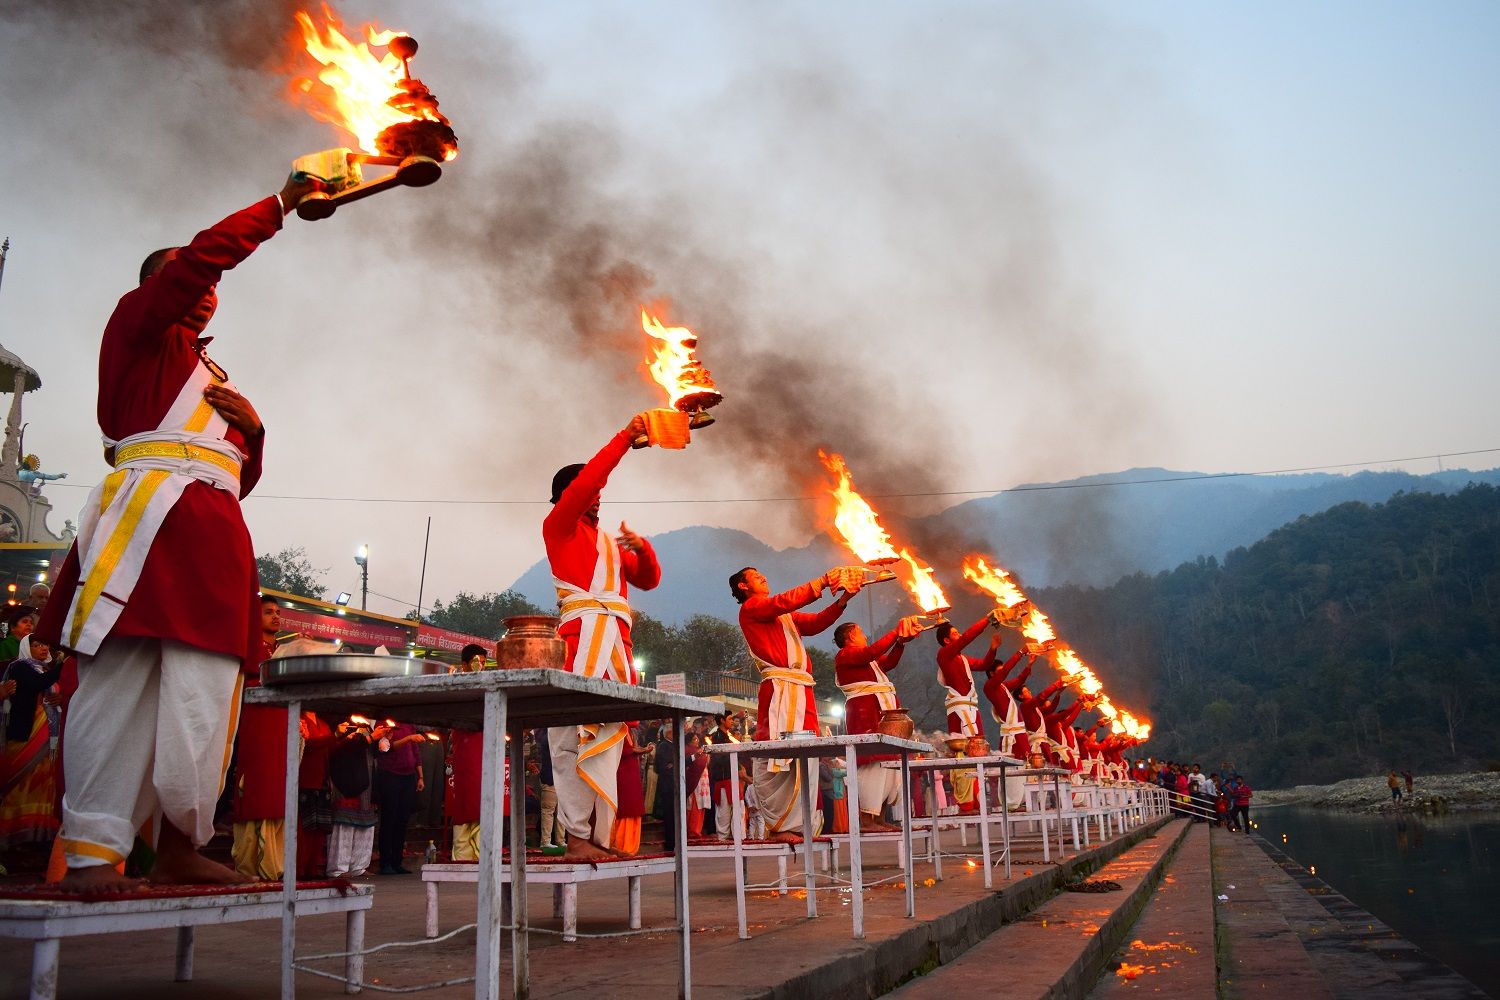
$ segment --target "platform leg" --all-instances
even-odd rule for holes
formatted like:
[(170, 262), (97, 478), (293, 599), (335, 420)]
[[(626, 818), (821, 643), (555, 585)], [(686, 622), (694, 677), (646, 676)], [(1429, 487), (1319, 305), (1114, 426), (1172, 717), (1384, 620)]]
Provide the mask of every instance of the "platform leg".
[(293, 967), (295, 951), (297, 854), (297, 844), (299, 829), (299, 781), (301, 740), (300, 719), (302, 702), (291, 701), (287, 707), (288, 722), (283, 763), (285, 771), (283, 880), (282, 897), (283, 903), (281, 945), (281, 1000), (294, 1000), (296, 973)]
[[(729, 758), (731, 777), (732, 836), (734, 847), (735, 889), (739, 939), (749, 939), (747, 923), (746, 901), (747, 861), (743, 854), (743, 843), (746, 821), (741, 795), (739, 755), (731, 751)], [(784, 858), (782, 863), (784, 873), (785, 863)]]
[(937, 773), (935, 769), (928, 772), (929, 780), (933, 786), (933, 791), (931, 799), (935, 807), (930, 811), (932, 820), (929, 836), (928, 849), (931, 854), (934, 871), (934, 878), (938, 881), (943, 881), (940, 821), (936, 808), (936, 787)]
[[(486, 759), (498, 760), (508, 749), (509, 771), (512, 778), (513, 793), (510, 797), (510, 825), (509, 834), (511, 863), (510, 868), (508, 920), (511, 928), (514, 1000), (529, 1000), (529, 912), (527, 900), (526, 849), (524, 730), (509, 731), (508, 700), (501, 703), (501, 737), (500, 752)], [(503, 815), (504, 802), (500, 797), (503, 785), (497, 782), (496, 793), (496, 814)], [(499, 854), (501, 825), (496, 817), (496, 853)], [(508, 732), (511, 738), (508, 744), (502, 739)]]
[[(674, 889), (678, 922), (680, 973), (679, 1000), (691, 1000), (692, 989), (691, 944), (691, 929), (689, 895), (688, 852), (686, 795), (685, 788), (676, 795), (677, 807), (672, 821), (676, 823)], [(676, 776), (686, 775), (686, 763), (683, 712), (677, 711), (672, 714), (676, 753)], [(743, 900), (742, 896), (740, 902), (741, 936), (745, 935)], [(731, 757), (731, 769), (737, 774), (737, 759)], [(742, 824), (734, 823), (735, 834), (739, 837)], [(738, 807), (738, 795), (734, 801)]]
[(562, 885), (562, 911), (563, 941), (570, 943), (577, 942), (577, 883), (567, 883)]
[[(915, 918), (915, 867), (912, 840), (911, 807), (910, 756), (904, 749), (901, 753), (901, 785), (902, 789), (901, 804), (902, 844), (905, 855), (905, 882), (906, 914), (908, 918)], [(936, 827), (936, 820), (934, 816), (934, 831)]]
[[(989, 825), (990, 821), (988, 787), (988, 781), (983, 763), (976, 765), (978, 780), (978, 790), (980, 821), (979, 833), (983, 866), (983, 881), (986, 889), (993, 888), (991, 865), (991, 842)], [(1004, 796), (1003, 785), (999, 793)]]
[(346, 915), (346, 936), (345, 949), (347, 953), (345, 971), (346, 983), (344, 993), (349, 994), (358, 994), (362, 992), (362, 986), (365, 961), (364, 948), (366, 909), (349, 910)]
[[(860, 799), (857, 754), (853, 745), (846, 748), (846, 792), (848, 804), (848, 812), (851, 877), (851, 910), (854, 939), (864, 939), (864, 899), (862, 847), (860, 833), (862, 800)], [(812, 890), (810, 886), (808, 898), (812, 898)], [(809, 842), (804, 841), (806, 850)]]
[(36, 940), (33, 947), (30, 994), (30, 1000), (55, 1000), (58, 979), (60, 946), (60, 939), (53, 938)]
[[(809, 918), (817, 917), (816, 881), (812, 865), (809, 841), (812, 834), (811, 819), (815, 811), (814, 806), (816, 790), (812, 777), (812, 767), (811, 758), (804, 757), (793, 761), (793, 766), (799, 768), (802, 792), (802, 818), (803, 854), (807, 895), (807, 909)], [(851, 836), (851, 845), (855, 842)], [(854, 826), (851, 820), (851, 831)]]
[(1006, 765), (1002, 763), (1000, 767), (1000, 796), (1002, 808), (1002, 831), (1005, 871), (1007, 882), (1011, 877), (1012, 854), (1010, 820), (1008, 801), (1008, 791), (1006, 785)]
[(429, 881), (424, 884), (425, 898), (425, 935), (429, 938), (437, 937), (439, 930), (439, 909), (436, 882)]
[(628, 887), (628, 929), (636, 930), (640, 929), (642, 925), (641, 896), (641, 876), (632, 876), (627, 879)]
[(778, 894), (783, 896), (787, 894), (788, 890), (788, 873), (787, 856), (783, 854), (777, 857), (778, 873)]
[(191, 981), (193, 976), (195, 928), (191, 926), (182, 926), (177, 928), (176, 953), (176, 963), (174, 981), (181, 982)]
[[(503, 823), (503, 774), (497, 774), (493, 763), (503, 760), (507, 704), (505, 692), (488, 689), (483, 696), (482, 760), (492, 766), (485, 767), (481, 787), (480, 820), (480, 853), (478, 867), (475, 973), (475, 1000), (500, 1000), (500, 948), (502, 917), (500, 904), (502, 855), (501, 834)], [(517, 962), (518, 969), (516, 997), (526, 996), (518, 970), (525, 964), (523, 960)]]

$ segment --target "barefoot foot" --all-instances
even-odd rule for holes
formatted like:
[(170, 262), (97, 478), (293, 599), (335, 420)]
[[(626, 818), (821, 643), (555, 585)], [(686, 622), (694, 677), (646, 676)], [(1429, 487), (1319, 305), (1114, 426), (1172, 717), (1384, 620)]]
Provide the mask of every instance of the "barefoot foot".
[(223, 865), (203, 857), (191, 840), (169, 822), (164, 822), (157, 842), (157, 859), (148, 881), (157, 884), (207, 884), (222, 885), (245, 884), (257, 881)]
[(599, 847), (590, 841), (570, 834), (567, 838), (567, 847), (564, 859), (571, 862), (592, 862), (611, 859), (616, 856), (605, 849)]
[(70, 868), (57, 885), (57, 889), (62, 892), (83, 893), (129, 891), (143, 886), (146, 882), (142, 879), (130, 878), (120, 873), (112, 865), (104, 864), (80, 868)]

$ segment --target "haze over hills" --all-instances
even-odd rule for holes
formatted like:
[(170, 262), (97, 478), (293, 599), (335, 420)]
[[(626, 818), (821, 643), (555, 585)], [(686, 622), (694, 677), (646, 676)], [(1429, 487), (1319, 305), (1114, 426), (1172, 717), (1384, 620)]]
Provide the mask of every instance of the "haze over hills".
[[(1135, 481), (1180, 479), (1200, 474), (1155, 468), (1138, 469), (1047, 484), (1034, 484), (959, 504), (936, 515), (893, 527), (901, 537), (959, 539), (964, 548), (991, 552), (1029, 588), (1074, 584), (1104, 586), (1129, 573), (1165, 571), (1201, 555), (1221, 557), (1234, 548), (1252, 544), (1284, 524), (1348, 501), (1382, 502), (1399, 492), (1453, 493), (1471, 481), (1500, 486), (1500, 468), (1478, 472), (1455, 470), (1419, 476), (1403, 472), (1317, 473), (1275, 476), (1246, 476), (1140, 483)], [(744, 565), (757, 565), (777, 587), (803, 582), (850, 557), (824, 535), (798, 548), (776, 550), (743, 531), (694, 525), (651, 538), (666, 571), (661, 587), (652, 592), (631, 594), (634, 607), (668, 623), (679, 623), (700, 612), (732, 620), (736, 606), (728, 593), (727, 576)], [(513, 584), (513, 588), (544, 608), (556, 602), (546, 563), (537, 563)], [(895, 611), (900, 597), (893, 584), (873, 589), (873, 619), (882, 620)], [(937, 565), (940, 579), (952, 587), (960, 585), (956, 566)]]

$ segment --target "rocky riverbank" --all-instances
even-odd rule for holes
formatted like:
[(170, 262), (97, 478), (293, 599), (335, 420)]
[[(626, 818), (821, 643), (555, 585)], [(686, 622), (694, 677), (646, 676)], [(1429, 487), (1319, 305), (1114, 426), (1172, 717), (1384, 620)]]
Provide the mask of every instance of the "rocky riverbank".
[(1349, 779), (1329, 785), (1302, 785), (1292, 788), (1255, 792), (1255, 805), (1293, 804), (1353, 813), (1376, 814), (1393, 812), (1399, 809), (1431, 813), (1500, 810), (1500, 771), (1475, 773), (1415, 776), (1413, 792), (1406, 796), (1398, 803), (1393, 803), (1385, 775)]

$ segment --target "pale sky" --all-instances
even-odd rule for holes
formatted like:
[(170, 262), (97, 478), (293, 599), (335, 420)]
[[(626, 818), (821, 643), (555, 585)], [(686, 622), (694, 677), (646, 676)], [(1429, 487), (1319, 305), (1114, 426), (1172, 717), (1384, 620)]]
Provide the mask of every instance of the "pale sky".
[[(221, 283), (214, 354), (258, 407), (268, 428), (266, 476), (245, 510), (259, 552), (303, 544), (333, 589), (356, 589), (355, 547), (370, 544), (374, 610), (399, 613), (416, 598), (425, 517), (434, 518), (425, 599), (506, 587), (537, 558), (548, 482), (557, 466), (586, 458), (637, 409), (659, 404), (629, 338), (581, 337), (551, 291), (590, 240), (622, 258), (654, 275), (651, 291), (700, 332), (700, 355), (726, 389), (719, 420), (682, 453), (630, 453), (605, 499), (694, 500), (798, 495), (819, 444), (844, 449), (871, 491), (986, 490), (1143, 465), (1216, 472), (1312, 466), (1500, 446), (1500, 280), (1500, 8), (1492, 3), (1044, 4), (343, 3), (346, 20), (408, 29), (423, 45), (414, 66), (452, 117), (464, 150), (436, 187), (381, 195), (317, 224), (297, 220)], [(107, 13), (59, 23), (0, 0), (0, 232), (14, 243), (0, 298), (0, 341), (42, 373), (44, 389), (26, 398), (27, 446), (79, 487), (103, 475), (94, 415), (98, 334), (144, 256), (277, 189), (294, 156), (348, 141), (287, 103), (285, 76), (118, 41), (110, 3), (58, 5)], [(743, 527), (778, 545), (801, 544), (813, 529), (810, 504), (677, 503), (607, 508), (647, 534), (698, 523)], [(197, 4), (213, 37), (258, 38), (223, 5)], [(752, 457), (755, 432), (791, 412), (805, 433)], [(54, 530), (84, 502), (84, 489), (53, 486)], [(402, 498), (407, 504), (274, 497)]]

